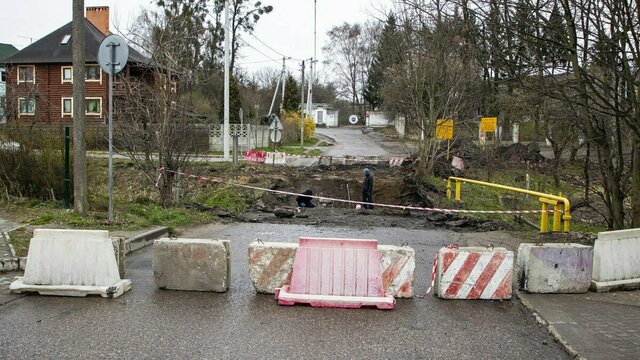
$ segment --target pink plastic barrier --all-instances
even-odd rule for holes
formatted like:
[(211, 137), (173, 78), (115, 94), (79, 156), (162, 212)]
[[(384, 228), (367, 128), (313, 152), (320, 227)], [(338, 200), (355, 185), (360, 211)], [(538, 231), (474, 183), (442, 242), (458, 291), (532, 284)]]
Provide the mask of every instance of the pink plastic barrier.
[(380, 259), (376, 240), (342, 239), (312, 238), (300, 238), (299, 245), (294, 262), (291, 284), (275, 290), (280, 305), (292, 305), (296, 303), (307, 303), (314, 307), (359, 308), (363, 306), (375, 306), (380, 309), (393, 309), (396, 300), (390, 295), (385, 295), (382, 281)]
[(251, 150), (247, 150), (243, 153), (243, 157), (244, 161), (260, 163), (264, 163), (265, 161), (265, 156), (266, 152), (264, 151)]

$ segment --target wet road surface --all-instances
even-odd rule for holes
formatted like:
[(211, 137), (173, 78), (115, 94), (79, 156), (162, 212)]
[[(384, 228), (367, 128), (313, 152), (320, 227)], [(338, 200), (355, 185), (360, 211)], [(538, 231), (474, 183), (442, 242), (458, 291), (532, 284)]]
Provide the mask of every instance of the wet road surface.
[(133, 281), (133, 289), (117, 299), (26, 296), (0, 306), (0, 358), (188, 358), (231, 359), (300, 358), (381, 359), (392, 358), (415, 359), (518, 359), (522, 358), (565, 359), (570, 358), (515, 298), (511, 301), (445, 301), (432, 298), (399, 299), (394, 310), (384, 311), (373, 309), (318, 309), (305, 306), (279, 307), (272, 295), (257, 295), (249, 281), (247, 267), (247, 245), (258, 238), (264, 241), (296, 241), (300, 235), (331, 237), (376, 238), (382, 244), (407, 244), (417, 251), (416, 294), (426, 290), (432, 260), (437, 248), (450, 242), (453, 235), (447, 232), (380, 228), (364, 230), (287, 225), (240, 224), (226, 227), (215, 226), (192, 229), (186, 237), (205, 237), (231, 240), (232, 258), (232, 281), (230, 291), (224, 294), (169, 291), (156, 288), (152, 274), (152, 247), (130, 254), (127, 260), (127, 277)]
[(335, 140), (335, 145), (327, 150), (323, 155), (328, 156), (340, 157), (345, 156), (385, 156), (390, 154), (370, 138), (363, 134), (361, 128), (317, 128), (315, 132), (329, 137)]

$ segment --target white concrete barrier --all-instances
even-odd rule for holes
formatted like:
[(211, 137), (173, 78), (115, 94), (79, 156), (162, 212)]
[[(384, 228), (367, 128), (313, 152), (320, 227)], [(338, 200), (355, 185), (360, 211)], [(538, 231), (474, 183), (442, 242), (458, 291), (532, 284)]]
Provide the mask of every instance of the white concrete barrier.
[(512, 295), (512, 276), (514, 256), (512, 251), (508, 251), (503, 248), (461, 247), (462, 248), (443, 247), (438, 252), (438, 262), (436, 272), (436, 281), (434, 289), (438, 297), (445, 299), (510, 299)]
[(594, 250), (593, 270), (591, 288), (599, 292), (609, 291), (617, 289), (635, 289), (640, 288), (640, 228), (606, 232), (600, 232), (594, 246)]
[(30, 243), (25, 274), (10, 285), (11, 291), (19, 293), (26, 292), (37, 292), (42, 295), (81, 296), (96, 294), (106, 297), (118, 297), (131, 288), (131, 280), (121, 279), (114, 249), (114, 245), (107, 230), (74, 230), (52, 229), (36, 229)]
[(228, 290), (230, 282), (230, 250), (229, 241), (225, 240), (197, 239), (172, 239), (164, 238), (155, 241), (153, 247), (153, 270), (154, 280), (157, 286), (163, 289), (193, 291), (203, 291), (224, 292)]
[[(254, 242), (249, 245), (248, 253), (249, 261), (249, 275), (254, 287), (258, 293), (274, 294), (276, 289), (290, 282), (293, 265), (298, 244), (294, 243), (268, 242)], [(379, 245), (383, 285), (386, 293), (398, 298), (410, 298), (414, 296), (413, 286), (415, 275), (415, 252), (413, 248), (385, 245)]]
[(579, 244), (557, 243), (536, 244), (530, 243), (523, 243), (519, 245), (517, 261), (519, 289), (532, 293), (586, 293), (590, 287), (593, 264), (593, 249), (589, 246)]

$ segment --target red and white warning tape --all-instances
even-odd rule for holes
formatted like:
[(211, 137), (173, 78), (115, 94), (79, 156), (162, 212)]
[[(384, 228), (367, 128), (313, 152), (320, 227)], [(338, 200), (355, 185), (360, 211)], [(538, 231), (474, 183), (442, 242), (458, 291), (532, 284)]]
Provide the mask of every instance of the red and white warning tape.
[[(437, 265), (438, 255), (438, 251), (437, 251), (435, 256), (434, 257), (432, 270), (431, 281), (429, 288), (428, 288), (423, 297), (423, 298), (427, 298), (429, 293), (432, 291), (435, 281)], [(446, 246), (446, 248), (453, 249), (458, 249), (459, 247), (458, 245), (454, 244), (450, 244)]]
[[(229, 185), (247, 189), (269, 192), (278, 194), (294, 196), (306, 196), (314, 199), (345, 203), (349, 204), (372, 205), (377, 207), (381, 207), (404, 210), (426, 211), (448, 213), (483, 214), (535, 214), (542, 213), (546, 210), (474, 210), (456, 209), (434, 208), (396, 205), (377, 203), (369, 203), (358, 201), (312, 195), (307, 195), (299, 193), (279, 190), (275, 190), (248, 185), (229, 183)], [(204, 176), (193, 175), (188, 172), (183, 172), (161, 168), (157, 179), (156, 186), (157, 187), (161, 178), (164, 173), (172, 173), (199, 180), (205, 181), (222, 183), (222, 181)], [(545, 211), (553, 213), (553, 208)], [(561, 212), (562, 210), (557, 210)]]

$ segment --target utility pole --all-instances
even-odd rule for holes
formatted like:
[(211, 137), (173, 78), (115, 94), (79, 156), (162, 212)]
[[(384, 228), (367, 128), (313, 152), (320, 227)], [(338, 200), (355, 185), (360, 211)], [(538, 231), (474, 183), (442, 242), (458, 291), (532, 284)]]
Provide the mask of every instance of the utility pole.
[[(314, 0), (314, 44), (313, 59), (317, 59), (316, 52), (317, 45), (316, 44), (317, 35), (316, 30), (317, 9), (317, 0)], [(314, 75), (313, 73), (312, 77)]]
[[(312, 93), (314, 73), (314, 65), (317, 61), (312, 58), (310, 62), (310, 69), (309, 84), (307, 102), (307, 115), (312, 114), (312, 107), (313, 106)], [(311, 115), (312, 119), (314, 117)]]
[(302, 105), (304, 102), (305, 79), (305, 62), (303, 59), (301, 66), (301, 100), (300, 107), (301, 123), (300, 136), (301, 148), (304, 149), (304, 128), (305, 118), (304, 107), (303, 109)]
[(285, 73), (285, 62), (286, 58), (284, 56), (282, 59), (282, 63), (283, 65), (281, 74), (282, 88), (281, 104), (280, 109), (280, 115), (282, 119), (284, 115), (284, 111), (283, 107), (284, 105), (285, 89), (286, 82)]
[(85, 132), (85, 50), (84, 10), (84, 0), (73, 0), (72, 7), (72, 44), (73, 50), (72, 54), (73, 72), (73, 149), (74, 153), (73, 158), (74, 165), (73, 169), (74, 173), (74, 208), (77, 213), (86, 218), (88, 210), (88, 197), (87, 178), (86, 155)]
[(229, 1), (225, 0), (224, 5), (225, 28), (224, 33), (224, 72), (225, 70), (224, 79), (224, 113), (223, 117), (224, 121), (223, 128), (223, 136), (224, 158), (225, 160), (229, 160), (229, 143), (230, 133), (229, 124), (230, 120), (229, 115), (229, 104), (230, 66), (229, 62), (230, 50), (230, 34), (229, 27), (230, 29), (229, 16)]

